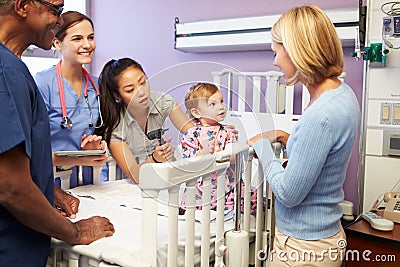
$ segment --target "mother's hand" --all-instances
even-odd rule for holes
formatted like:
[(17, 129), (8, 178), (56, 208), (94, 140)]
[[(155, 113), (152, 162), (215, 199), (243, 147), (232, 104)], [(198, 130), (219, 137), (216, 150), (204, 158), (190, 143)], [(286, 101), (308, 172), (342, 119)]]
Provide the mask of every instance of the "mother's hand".
[(268, 131), (270, 132), (266, 132), (258, 134), (255, 136), (249, 139), (247, 142), (249, 146), (253, 146), (253, 144), (262, 139), (269, 139), (269, 140), (271, 143), (275, 141), (272, 140), (275, 140), (275, 131)]
[(249, 139), (248, 142), (247, 142), (249, 146), (253, 146), (254, 143), (262, 139), (267, 139), (271, 142), (269, 143), (277, 142), (281, 142), (285, 147), (289, 136), (290, 135), (286, 132), (281, 130), (273, 130), (267, 132), (261, 133)]

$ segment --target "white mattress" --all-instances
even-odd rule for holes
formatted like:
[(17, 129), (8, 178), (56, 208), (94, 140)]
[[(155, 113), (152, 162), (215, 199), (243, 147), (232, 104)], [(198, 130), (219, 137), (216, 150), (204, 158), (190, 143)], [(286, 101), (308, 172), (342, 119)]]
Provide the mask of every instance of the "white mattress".
[[(71, 247), (72, 251), (97, 259), (107, 262), (123, 266), (144, 266), (140, 263), (142, 231), (141, 220), (141, 205), (142, 201), (140, 188), (128, 179), (111, 182), (107, 182), (100, 185), (93, 185), (83, 186), (67, 190), (79, 198), (81, 202), (76, 220), (87, 218), (94, 215), (101, 215), (109, 218), (116, 229), (115, 234), (111, 237), (98, 240), (89, 245), (78, 245)], [(166, 266), (167, 252), (167, 244), (168, 220), (166, 214), (167, 206), (166, 195), (160, 194), (158, 225), (158, 255), (157, 253), (158, 266)], [(184, 242), (185, 228), (184, 215), (178, 223), (179, 233), (178, 266), (184, 266)], [(196, 223), (195, 230), (195, 262), (200, 262), (201, 223)], [(229, 213), (224, 227), (226, 231), (233, 229), (232, 213)], [(214, 243), (215, 237), (215, 221), (211, 223), (211, 242)], [(68, 245), (57, 240), (53, 240), (53, 245), (70, 247)], [(201, 212), (196, 215), (196, 220), (201, 221)], [(213, 244), (210, 249), (210, 255), (213, 250)]]

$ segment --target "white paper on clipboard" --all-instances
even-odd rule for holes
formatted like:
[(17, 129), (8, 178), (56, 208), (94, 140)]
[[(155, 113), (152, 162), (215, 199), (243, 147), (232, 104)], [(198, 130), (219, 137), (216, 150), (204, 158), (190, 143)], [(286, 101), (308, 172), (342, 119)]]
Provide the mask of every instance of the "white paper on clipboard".
[(95, 156), (103, 155), (107, 152), (104, 150), (78, 150), (74, 151), (58, 151), (53, 153), (58, 156), (75, 157)]

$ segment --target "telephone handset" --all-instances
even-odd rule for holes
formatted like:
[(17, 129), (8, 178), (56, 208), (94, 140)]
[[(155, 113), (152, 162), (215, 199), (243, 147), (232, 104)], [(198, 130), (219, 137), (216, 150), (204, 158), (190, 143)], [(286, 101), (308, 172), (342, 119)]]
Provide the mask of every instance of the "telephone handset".
[(384, 196), (384, 201), (387, 203), (384, 212), (383, 217), (397, 223), (400, 223), (400, 192), (386, 192)]

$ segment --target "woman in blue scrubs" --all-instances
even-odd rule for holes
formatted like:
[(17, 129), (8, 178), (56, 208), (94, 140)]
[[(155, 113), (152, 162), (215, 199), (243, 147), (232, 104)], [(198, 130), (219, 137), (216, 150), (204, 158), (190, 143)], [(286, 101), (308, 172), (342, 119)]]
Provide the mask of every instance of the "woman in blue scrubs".
[[(90, 64), (96, 47), (93, 24), (90, 18), (83, 14), (72, 10), (61, 15), (64, 23), (56, 29), (53, 44), (56, 49), (62, 52), (62, 58), (57, 65), (36, 74), (35, 79), (47, 107), (50, 122), (53, 157), (53, 166), (104, 166), (109, 154), (76, 158), (56, 156), (53, 152), (60, 151), (88, 149), (107, 149), (107, 145), (100, 136), (93, 135), (94, 129), (103, 123), (99, 110), (99, 101), (98, 79), (89, 74), (82, 66), (86, 64)], [(82, 176), (83, 184), (92, 184), (92, 167), (83, 167)], [(74, 167), (70, 183), (70, 187), (76, 187), (78, 183), (78, 168)]]

